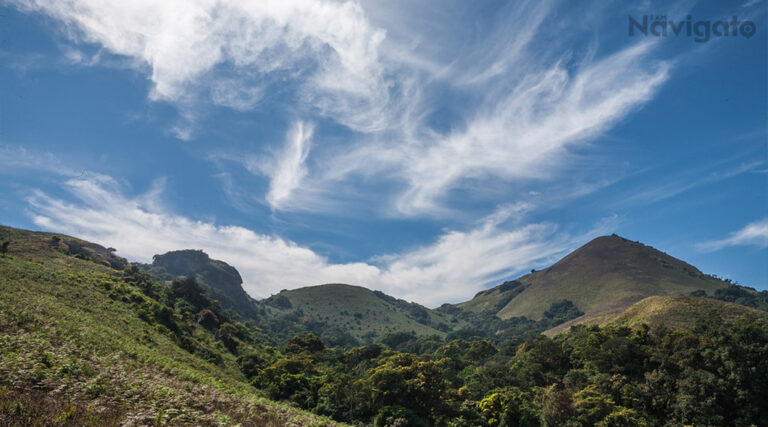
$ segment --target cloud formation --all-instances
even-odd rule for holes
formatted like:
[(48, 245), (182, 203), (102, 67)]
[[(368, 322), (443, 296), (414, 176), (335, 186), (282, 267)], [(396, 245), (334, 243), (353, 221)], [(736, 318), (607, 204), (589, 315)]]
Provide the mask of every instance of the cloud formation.
[[(670, 63), (650, 58), (655, 43), (629, 44), (598, 55), (595, 43), (581, 37), (589, 31), (585, 20), (553, 21), (553, 0), (524, 1), (499, 8), (481, 29), (465, 26), (470, 8), (457, 3), (440, 8), (433, 5), (323, 0), (169, 0), (165, 1), (43, 0), (13, 0), (21, 9), (43, 13), (65, 24), (67, 36), (76, 43), (93, 43), (108, 52), (132, 59), (139, 68), (145, 69), (153, 84), (151, 99), (179, 104), (183, 117), (193, 121), (195, 107), (208, 102), (245, 112), (265, 102), (277, 115), (298, 113), (319, 124), (326, 117), (352, 131), (344, 143), (321, 144), (310, 154), (326, 160), (321, 171), (304, 168), (307, 153), (276, 169), (287, 174), (267, 174), (271, 189), (261, 197), (274, 208), (285, 210), (335, 209), (371, 192), (360, 183), (387, 189), (381, 211), (397, 215), (444, 215), (452, 211), (451, 192), (508, 182), (556, 179), (575, 148), (594, 138), (650, 100), (669, 75)], [(193, 134), (184, 123), (174, 126), (175, 135), (187, 140)], [(435, 123), (436, 113), (451, 119), (441, 125)], [(294, 178), (307, 176), (300, 188)]]
[(314, 125), (299, 121), (295, 123), (287, 135), (284, 147), (267, 163), (260, 167), (270, 178), (270, 184), (266, 199), (270, 206), (274, 209), (279, 209), (290, 197), (292, 192), (298, 188), (307, 173), (305, 162), (310, 150)]
[(124, 196), (117, 182), (108, 176), (91, 175), (86, 179), (70, 179), (64, 187), (75, 198), (71, 201), (64, 201), (37, 190), (28, 200), (34, 223), (42, 228), (72, 235), (118, 248), (118, 253), (133, 260), (151, 262), (152, 255), (185, 248), (202, 249), (215, 258), (223, 260), (235, 266), (243, 275), (245, 288), (253, 297), (265, 297), (282, 289), (335, 282), (358, 284), (430, 306), (467, 299), (488, 285), (510, 277), (531, 266), (551, 262), (554, 258), (583, 243), (585, 239), (609, 231), (609, 226), (602, 225), (584, 234), (574, 235), (559, 231), (556, 225), (545, 223), (516, 225), (508, 220), (520, 212), (521, 206), (504, 206), (492, 215), (483, 219), (468, 230), (447, 230), (432, 243), (398, 253), (379, 256), (366, 262), (334, 263), (310, 249), (278, 236), (261, 234), (239, 226), (228, 226), (194, 220), (168, 211), (160, 199), (161, 191), (158, 187), (136, 197)]
[(65, 34), (75, 42), (94, 44), (111, 53), (132, 58), (138, 68), (146, 68), (153, 85), (150, 99), (173, 102), (188, 107), (202, 94), (215, 103), (237, 109), (249, 109), (260, 100), (263, 86), (290, 79), (300, 86), (300, 96), (319, 111), (351, 127), (362, 129), (374, 129), (382, 124), (359, 113), (378, 109), (387, 102), (386, 82), (381, 73), (378, 50), (386, 32), (370, 25), (360, 4), (352, 1), (314, 0), (235, 0), (225, 1), (203, 0), (137, 0), (133, 1), (97, 0), (12, 0), (21, 10), (44, 13), (65, 24)]
[(567, 149), (599, 134), (633, 109), (648, 101), (668, 76), (669, 64), (659, 63), (651, 71), (642, 66), (651, 45), (643, 44), (627, 48), (596, 63), (588, 63), (575, 72), (569, 72), (559, 63), (548, 69), (526, 74), (509, 93), (480, 107), (465, 128), (442, 135), (433, 135), (403, 147), (387, 144), (362, 146), (339, 160), (340, 166), (331, 169), (367, 175), (370, 171), (393, 172), (407, 183), (407, 188), (397, 201), (398, 211), (410, 214), (439, 210), (439, 199), (449, 191), (473, 180), (480, 181), (491, 179), (518, 180), (547, 178), (568, 156)]
[(706, 242), (698, 245), (699, 249), (706, 251), (715, 251), (734, 246), (754, 246), (763, 249), (768, 247), (768, 217), (749, 223), (739, 230), (730, 234), (729, 236), (723, 239)]

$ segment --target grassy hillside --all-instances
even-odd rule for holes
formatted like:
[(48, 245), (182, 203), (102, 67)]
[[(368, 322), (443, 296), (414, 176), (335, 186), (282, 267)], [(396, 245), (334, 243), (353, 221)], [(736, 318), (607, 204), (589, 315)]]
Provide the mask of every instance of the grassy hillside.
[[(144, 293), (126, 270), (116, 270), (110, 262), (109, 250), (69, 237), (45, 233), (36, 233), (0, 227), (0, 240), (11, 238), (8, 256), (0, 258), (0, 425), (235, 425), (317, 425), (330, 422), (265, 398), (248, 383), (233, 352), (226, 349), (221, 338), (223, 329), (213, 332), (183, 318), (179, 311), (168, 312), (161, 303)], [(165, 325), (157, 321), (154, 314), (169, 314)], [(239, 349), (254, 348), (233, 338)]]
[(703, 298), (688, 296), (653, 296), (645, 299), (633, 305), (624, 312), (611, 320), (609, 324), (634, 327), (641, 324), (646, 324), (650, 326), (662, 326), (674, 329), (693, 329), (704, 321), (717, 324), (721, 327), (731, 328), (740, 322), (745, 322), (758, 327), (768, 329), (768, 313), (738, 304)]
[(490, 289), (478, 292), (471, 300), (456, 305), (462, 309), (474, 312), (490, 312), (497, 313), (501, 310), (515, 297), (525, 290), (525, 286), (518, 280), (504, 282), (500, 285)]
[(391, 333), (402, 332), (411, 332), (417, 335), (441, 335), (462, 323), (446, 313), (435, 312), (419, 305), (410, 303), (361, 287), (342, 284), (327, 284), (284, 291), (265, 300), (264, 304), (268, 306), (273, 316), (289, 316), (321, 333), (335, 331), (349, 334), (357, 340), (369, 342)]
[(635, 327), (642, 325), (682, 330), (692, 330), (703, 325), (702, 321), (723, 328), (735, 327), (739, 322), (745, 322), (768, 330), (768, 312), (752, 308), (739, 304), (701, 297), (679, 296), (654, 296), (646, 298), (634, 304), (621, 313), (608, 313), (593, 315), (585, 315), (562, 324), (545, 332), (549, 336), (569, 330), (571, 326), (579, 324), (586, 325), (599, 325), (624, 326)]
[(559, 300), (569, 300), (588, 316), (621, 312), (632, 304), (648, 296), (686, 294), (699, 290), (711, 293), (728, 285), (724, 282), (706, 275), (693, 266), (648, 246), (613, 235), (597, 238), (573, 252), (547, 269), (533, 272), (518, 279), (522, 286), (501, 286), (480, 294), (470, 301), (458, 305), (462, 308), (475, 311), (493, 307), (500, 307), (496, 314), (503, 319), (522, 316), (538, 320), (552, 303)]

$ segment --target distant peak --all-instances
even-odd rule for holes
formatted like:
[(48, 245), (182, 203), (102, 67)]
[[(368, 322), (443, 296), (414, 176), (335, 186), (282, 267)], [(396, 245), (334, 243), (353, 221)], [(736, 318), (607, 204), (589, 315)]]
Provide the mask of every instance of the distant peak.
[(638, 243), (619, 235), (614, 233), (615, 234), (600, 236), (595, 238), (586, 244), (601, 242), (617, 242), (634, 243)]

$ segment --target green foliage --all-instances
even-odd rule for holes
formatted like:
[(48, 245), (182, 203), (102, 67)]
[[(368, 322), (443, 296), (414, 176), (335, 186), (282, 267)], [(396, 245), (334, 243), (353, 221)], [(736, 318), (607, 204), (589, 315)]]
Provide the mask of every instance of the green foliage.
[(480, 401), (478, 405), (478, 409), (482, 417), (483, 422), (488, 426), (505, 426), (536, 427), (540, 425), (540, 412), (534, 403), (534, 397), (532, 393), (522, 391), (515, 387), (508, 387), (492, 393)]
[[(92, 426), (129, 424), (144, 425), (191, 425), (250, 424), (276, 426), (334, 424), (320, 418), (268, 400), (248, 383), (244, 374), (261, 369), (275, 359), (275, 352), (257, 331), (217, 312), (221, 324), (217, 330), (207, 330), (175, 306), (202, 304), (215, 310), (215, 304), (200, 300), (190, 303), (183, 292), (172, 295), (171, 290), (129, 267), (118, 269), (93, 259), (77, 258), (59, 250), (65, 239), (54, 240), (49, 234), (28, 232), (0, 227), (0, 233), (7, 231), (13, 236), (15, 257), (0, 258), (0, 425), (77, 425)], [(238, 357), (229, 347), (238, 349)], [(228, 339), (237, 345), (227, 346)], [(94, 248), (82, 242), (84, 248)]]
[(197, 312), (210, 306), (211, 304), (210, 300), (206, 297), (204, 289), (202, 288), (194, 278), (182, 277), (172, 281), (169, 298), (172, 303), (182, 300), (190, 304), (196, 313)]
[(566, 321), (576, 318), (584, 314), (584, 313), (577, 308), (570, 300), (561, 300), (560, 301), (556, 301), (551, 304), (548, 310), (543, 313), (543, 317), (548, 321), (550, 326), (555, 326)]
[(1, 254), (3, 258), (4, 257), (7, 255), (9, 246), (10, 244), (10, 240), (7, 240), (0, 243), (0, 256)]
[[(723, 301), (733, 302), (742, 305), (758, 309), (764, 311), (768, 311), (768, 291), (758, 291), (752, 288), (736, 285), (731, 285), (725, 288), (715, 290), (713, 295), (711, 298)], [(706, 294), (702, 295), (700, 293), (696, 296), (707, 296)]]
[(314, 408), (317, 400), (317, 391), (320, 386), (320, 378), (316, 367), (312, 358), (306, 355), (293, 355), (279, 360), (261, 371), (253, 383), (266, 391), (271, 398), (279, 400), (288, 400), (306, 408)]
[(283, 349), (285, 353), (298, 355), (303, 354), (311, 355), (318, 358), (322, 357), (325, 350), (325, 345), (318, 337), (311, 333), (307, 333), (307, 334), (291, 338), (285, 345)]
[(360, 287), (341, 284), (328, 284), (283, 291), (264, 300), (260, 305), (266, 312), (258, 321), (258, 326), (283, 342), (294, 336), (310, 332), (321, 338), (326, 344), (348, 348), (364, 343), (370, 343), (379, 340), (386, 335), (402, 332), (413, 333), (418, 336), (444, 336), (447, 331), (451, 330), (454, 320), (459, 324), (465, 323), (445, 313), (430, 310), (422, 306), (397, 299), (379, 292)]
[(419, 427), (428, 427), (428, 423), (427, 423), (412, 411), (406, 408), (399, 406), (386, 406), (381, 408), (374, 418), (373, 423), (374, 427), (394, 427), (398, 426)]

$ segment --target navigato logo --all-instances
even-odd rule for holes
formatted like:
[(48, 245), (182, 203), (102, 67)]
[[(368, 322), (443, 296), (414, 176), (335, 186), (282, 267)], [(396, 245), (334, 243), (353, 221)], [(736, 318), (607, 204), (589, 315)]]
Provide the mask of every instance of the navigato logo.
[(693, 21), (689, 14), (685, 20), (676, 21), (668, 19), (666, 15), (643, 15), (641, 20), (629, 15), (628, 22), (628, 32), (631, 37), (638, 35), (662, 37), (673, 36), (682, 36), (693, 37), (695, 42), (707, 42), (713, 37), (736, 37), (740, 35), (748, 39), (756, 34), (756, 24), (750, 20), (740, 21), (738, 17), (734, 16), (729, 20), (712, 21), (708, 20)]

